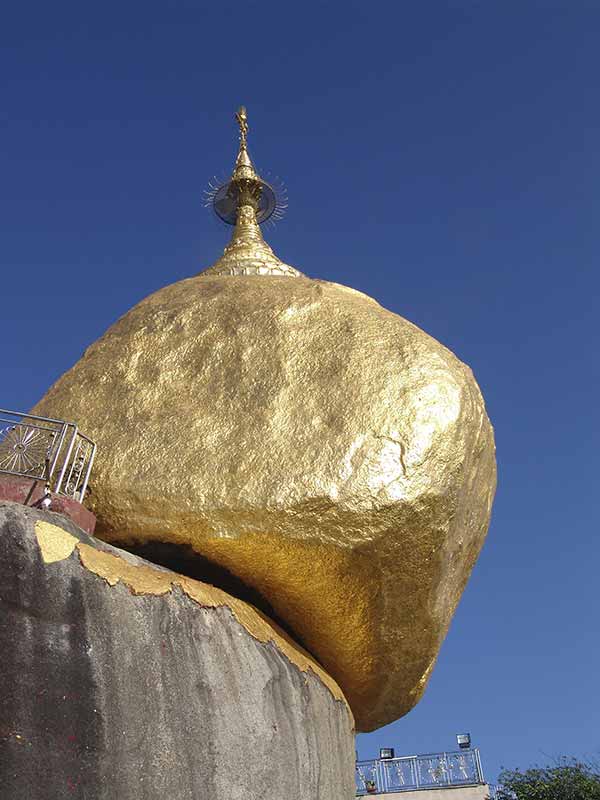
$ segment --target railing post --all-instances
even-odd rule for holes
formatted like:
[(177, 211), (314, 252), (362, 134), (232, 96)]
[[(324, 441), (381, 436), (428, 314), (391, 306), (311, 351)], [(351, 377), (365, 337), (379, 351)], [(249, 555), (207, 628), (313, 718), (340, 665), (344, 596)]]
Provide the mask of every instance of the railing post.
[(59, 455), (63, 445), (67, 427), (66, 423), (63, 423), (60, 429), (60, 433), (53, 443), (54, 454), (48, 470), (48, 482), (50, 483), (55, 470)]
[(479, 782), (479, 783), (484, 784), (485, 782), (481, 761), (480, 755), (479, 748), (475, 748), (474, 750), (476, 770)]
[(91, 455), (90, 453), (87, 469), (84, 480), (81, 487), (81, 492), (80, 503), (85, 499), (85, 494), (89, 480), (90, 475), (94, 461), (95, 457), (96, 449), (96, 445), (93, 443), (91, 443)]
[(379, 758), (376, 762), (377, 786), (379, 792), (386, 792), (385, 783), (385, 779), (383, 763)]
[(55, 491), (56, 493), (60, 493), (62, 483), (67, 467), (69, 463), (77, 435), (78, 431), (77, 427), (73, 425), (68, 426), (73, 428), (64, 463), (59, 475), (56, 486)]

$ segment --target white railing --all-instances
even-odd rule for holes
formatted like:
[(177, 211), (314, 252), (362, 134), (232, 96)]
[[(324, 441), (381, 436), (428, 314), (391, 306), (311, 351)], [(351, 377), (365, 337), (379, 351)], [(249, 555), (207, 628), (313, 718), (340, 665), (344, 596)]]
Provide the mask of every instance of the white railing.
[(81, 502), (84, 498), (95, 456), (96, 446), (88, 437), (82, 434), (74, 423), (18, 412), (0, 409), (0, 473), (23, 477), (45, 482), (50, 492), (65, 495)]
[(356, 765), (356, 795), (364, 795), (406, 791), (419, 789), (477, 785), (485, 783), (482, 770), (479, 750), (477, 748), (459, 751), (410, 756), (398, 758), (358, 761)]

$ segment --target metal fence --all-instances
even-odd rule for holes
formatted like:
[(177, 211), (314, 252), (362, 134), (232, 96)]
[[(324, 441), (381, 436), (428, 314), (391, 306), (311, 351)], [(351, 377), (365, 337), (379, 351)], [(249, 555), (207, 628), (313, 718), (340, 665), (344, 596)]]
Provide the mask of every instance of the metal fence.
[(97, 447), (88, 437), (82, 434), (74, 423), (0, 409), (0, 472), (47, 482), (50, 491), (67, 496), (80, 501), (84, 498)]
[(379, 759), (356, 762), (356, 795), (364, 795), (391, 792), (399, 792), (420, 789), (485, 784), (480, 758), (479, 749), (466, 750), (388, 759)]

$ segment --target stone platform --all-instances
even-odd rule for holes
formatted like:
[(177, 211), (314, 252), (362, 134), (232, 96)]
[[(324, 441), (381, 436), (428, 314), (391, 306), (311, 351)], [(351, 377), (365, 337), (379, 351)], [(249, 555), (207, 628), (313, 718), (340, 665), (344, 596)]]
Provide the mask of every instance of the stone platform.
[(315, 661), (260, 612), (218, 589), (161, 568), (92, 538), (63, 515), (0, 501), (0, 796), (9, 800), (166, 800), (350, 800), (354, 795), (354, 751), (353, 720), (340, 689)]

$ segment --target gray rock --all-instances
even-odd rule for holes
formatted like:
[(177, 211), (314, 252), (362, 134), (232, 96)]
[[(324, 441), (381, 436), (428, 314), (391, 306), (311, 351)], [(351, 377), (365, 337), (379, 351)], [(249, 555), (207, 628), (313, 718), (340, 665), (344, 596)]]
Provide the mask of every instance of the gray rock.
[[(179, 577), (90, 537), (63, 516), (4, 502), (0, 506), (0, 794), (1, 800), (206, 800), (349, 800), (354, 794), (354, 746), (352, 718), (347, 707), (315, 667), (302, 670), (302, 650), (297, 664), (274, 627), (272, 640), (261, 641), (242, 624), (246, 613), (265, 627), (270, 622), (239, 600), (207, 606), (195, 599), (184, 581), (152, 594), (85, 565), (95, 554), (145, 574), (144, 581)], [(74, 536), (71, 553), (45, 550), (38, 532)]]

